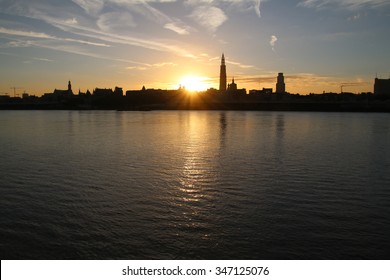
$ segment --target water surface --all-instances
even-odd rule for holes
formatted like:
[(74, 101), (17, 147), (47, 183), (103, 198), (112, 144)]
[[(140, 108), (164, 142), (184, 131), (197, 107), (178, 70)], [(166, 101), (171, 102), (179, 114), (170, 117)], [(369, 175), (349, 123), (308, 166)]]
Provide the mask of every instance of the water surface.
[(127, 112), (101, 111), (0, 111), (0, 258), (23, 259), (381, 259), (390, 257), (390, 114), (340, 113), (177, 111)]

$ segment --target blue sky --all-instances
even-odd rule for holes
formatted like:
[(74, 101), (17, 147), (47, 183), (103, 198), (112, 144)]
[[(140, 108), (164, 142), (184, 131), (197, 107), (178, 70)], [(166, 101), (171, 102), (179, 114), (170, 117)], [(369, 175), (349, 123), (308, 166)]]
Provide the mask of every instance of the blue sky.
[(148, 88), (175, 88), (188, 77), (197, 77), (199, 82), (208, 87), (218, 87), (220, 57), (223, 51), (226, 55), (228, 78), (234, 77), (240, 88), (255, 89), (266, 87), (275, 87), (277, 72), (285, 72), (287, 92), (303, 93), (328, 91), (340, 92), (340, 85), (345, 84), (344, 91), (359, 92), (373, 90), (374, 77), (390, 78), (390, 0), (384, 0), (214, 0), (189, 0), (185, 1), (159, 0), (0, 0), (0, 94), (13, 94), (11, 87), (18, 87), (18, 91), (39, 95), (57, 88), (67, 88), (67, 81), (71, 80), (75, 91), (98, 87), (109, 88), (120, 86), (126, 89), (139, 89), (144, 85)]

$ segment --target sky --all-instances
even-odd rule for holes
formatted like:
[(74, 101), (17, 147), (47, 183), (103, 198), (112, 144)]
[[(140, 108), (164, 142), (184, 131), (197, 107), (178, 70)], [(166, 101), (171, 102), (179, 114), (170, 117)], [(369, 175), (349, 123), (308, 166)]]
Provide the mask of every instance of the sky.
[(234, 78), (239, 88), (254, 89), (275, 88), (277, 72), (284, 72), (287, 92), (303, 94), (329, 92), (340, 92), (342, 84), (344, 92), (372, 92), (375, 77), (390, 79), (390, 0), (184, 0), (0, 0), (0, 95), (5, 94), (13, 95), (25, 92), (39, 96), (57, 89), (67, 89), (67, 80), (71, 80), (74, 92), (119, 86), (125, 90), (147, 88), (176, 89), (181, 85), (195, 89), (218, 88), (219, 70), (221, 55), (225, 53), (228, 81)]

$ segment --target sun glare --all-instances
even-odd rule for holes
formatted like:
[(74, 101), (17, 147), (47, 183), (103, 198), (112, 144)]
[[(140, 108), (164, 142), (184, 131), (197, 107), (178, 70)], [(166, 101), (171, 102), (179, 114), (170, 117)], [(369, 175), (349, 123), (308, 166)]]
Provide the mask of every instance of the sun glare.
[(207, 90), (209, 86), (207, 82), (208, 78), (207, 77), (191, 76), (186, 76), (181, 79), (180, 82), (181, 87), (184, 87), (186, 90), (194, 92), (203, 91)]

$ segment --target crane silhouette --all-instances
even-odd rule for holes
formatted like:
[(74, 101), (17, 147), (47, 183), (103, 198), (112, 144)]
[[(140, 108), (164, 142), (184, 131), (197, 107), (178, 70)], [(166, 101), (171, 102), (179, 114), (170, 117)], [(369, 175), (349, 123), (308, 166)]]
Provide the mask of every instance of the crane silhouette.
[(14, 86), (9, 89), (13, 89), (14, 93), (14, 97), (16, 97), (16, 90), (19, 89), (24, 89), (22, 87), (18, 87)]
[(341, 87), (341, 95), (343, 93), (343, 89), (346, 87), (350, 87), (357, 86), (356, 84), (341, 84), (340, 89)]

